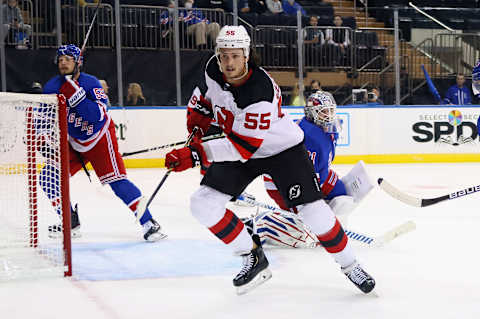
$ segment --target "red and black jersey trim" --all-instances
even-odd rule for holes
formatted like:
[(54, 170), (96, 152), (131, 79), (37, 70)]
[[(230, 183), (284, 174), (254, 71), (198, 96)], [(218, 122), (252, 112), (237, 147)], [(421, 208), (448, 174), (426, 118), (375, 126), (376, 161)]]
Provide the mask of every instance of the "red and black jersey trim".
[(345, 233), (341, 225), (337, 219), (333, 228), (327, 233), (323, 235), (317, 235), (317, 237), (323, 247), (330, 253), (337, 253), (342, 251), (345, 247), (348, 241), (348, 238)]
[(240, 233), (244, 229), (244, 224), (238, 218), (231, 210), (226, 209), (226, 212), (224, 216), (218, 223), (208, 229), (211, 231), (211, 232), (226, 244), (228, 244), (234, 240)]
[(227, 136), (227, 137), (237, 150), (244, 159), (248, 160), (258, 149), (261, 145), (264, 139), (259, 139), (247, 136), (240, 135), (232, 130)]

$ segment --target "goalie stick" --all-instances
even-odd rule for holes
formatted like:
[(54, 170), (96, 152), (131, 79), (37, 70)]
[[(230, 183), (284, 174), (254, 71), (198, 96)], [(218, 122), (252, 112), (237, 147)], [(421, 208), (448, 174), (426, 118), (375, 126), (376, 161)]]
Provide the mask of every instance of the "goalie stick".
[(434, 198), (419, 198), (408, 194), (402, 191), (395, 187), (387, 181), (382, 178), (378, 178), (378, 185), (388, 194), (394, 198), (408, 205), (416, 207), (424, 207), (429, 206), (445, 201), (454, 199), (475, 193), (480, 191), (480, 185), (478, 185), (467, 188)]
[[(148, 200), (148, 202), (144, 196), (142, 196), (137, 206), (137, 212), (136, 219), (139, 223), (142, 217), (159, 190), (173, 170), (172, 168), (169, 168)], [(192, 140), (198, 130), (198, 127), (195, 127), (190, 134), (185, 142), (184, 147), (188, 146)]]
[[(140, 150), (131, 152), (126, 152), (121, 155), (123, 157), (129, 156), (142, 153), (159, 150), (173, 147), (181, 145), (183, 145), (188, 141), (179, 141), (181, 142), (170, 143), (172, 144), (167, 144), (150, 148)], [(202, 138), (202, 142), (225, 137), (224, 136), (223, 134), (216, 134), (214, 135), (207, 136)]]
[[(368, 246), (369, 247), (380, 247), (398, 237), (402, 235), (412, 231), (416, 229), (416, 224), (412, 221), (408, 221), (391, 229), (380, 236), (374, 237), (363, 234), (353, 231), (345, 229), (345, 234), (350, 238)], [(274, 211), (280, 211), (287, 215), (296, 215), (294, 213), (280, 209), (280, 208), (257, 201), (249, 197), (245, 197), (241, 195), (237, 197), (237, 200), (242, 201), (248, 204), (262, 208)]]

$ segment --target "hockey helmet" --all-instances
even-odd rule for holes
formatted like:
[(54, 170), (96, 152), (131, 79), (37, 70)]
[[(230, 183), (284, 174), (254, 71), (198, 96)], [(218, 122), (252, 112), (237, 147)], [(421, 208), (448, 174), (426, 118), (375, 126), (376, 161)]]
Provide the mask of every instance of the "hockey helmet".
[(305, 105), (304, 109), (305, 117), (310, 121), (321, 127), (328, 128), (329, 126), (336, 125), (336, 107), (337, 105), (335, 100), (331, 93), (322, 91), (319, 90), (311, 94), (308, 98)]
[(73, 44), (67, 44), (69, 45), (64, 45), (60, 46), (57, 50), (56, 57), (56, 63), (58, 63), (58, 60), (60, 56), (66, 55), (71, 56), (74, 58), (75, 62), (77, 62), (80, 64), (84, 63), (83, 62), (83, 56), (82, 56), (80, 48)]
[(225, 25), (220, 31), (216, 39), (216, 46), (215, 53), (217, 57), (220, 53), (220, 48), (242, 48), (244, 52), (244, 56), (247, 58), (249, 57), (251, 40), (249, 34), (243, 26), (239, 26)]

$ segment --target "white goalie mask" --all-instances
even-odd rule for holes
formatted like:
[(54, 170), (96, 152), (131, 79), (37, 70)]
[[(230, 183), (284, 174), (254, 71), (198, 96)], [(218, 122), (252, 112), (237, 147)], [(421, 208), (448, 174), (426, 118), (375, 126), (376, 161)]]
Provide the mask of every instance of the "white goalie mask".
[(309, 96), (306, 102), (304, 109), (305, 117), (310, 121), (319, 126), (323, 128), (325, 132), (338, 132), (339, 124), (338, 126), (336, 115), (336, 107), (337, 105), (335, 100), (331, 93), (322, 91), (319, 90)]
[(243, 26), (237, 26), (225, 25), (220, 31), (216, 39), (216, 44), (215, 53), (220, 70), (222, 72), (219, 57), (220, 53), (220, 49), (225, 48), (239, 48), (243, 49), (244, 55), (247, 60), (246, 65), (246, 72), (248, 72), (248, 60), (250, 52), (250, 46), (251, 40), (249, 34)]

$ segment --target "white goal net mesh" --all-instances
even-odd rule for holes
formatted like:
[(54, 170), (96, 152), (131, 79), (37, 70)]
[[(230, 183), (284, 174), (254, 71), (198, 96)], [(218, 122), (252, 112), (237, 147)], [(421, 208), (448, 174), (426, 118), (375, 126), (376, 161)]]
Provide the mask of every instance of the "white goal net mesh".
[[(62, 174), (66, 174), (62, 167), (62, 158), (65, 152), (61, 145), (60, 124), (58, 98), (54, 95), (40, 95), (5, 93), (0, 93), (0, 281), (27, 277), (34, 278), (49, 275), (63, 276), (66, 270), (66, 253), (70, 248), (64, 241), (62, 232), (57, 233), (56, 238), (50, 238), (48, 228), (52, 225), (62, 225), (62, 207), (64, 195), (66, 189), (62, 181)], [(68, 174), (66, 178), (68, 184)]]

